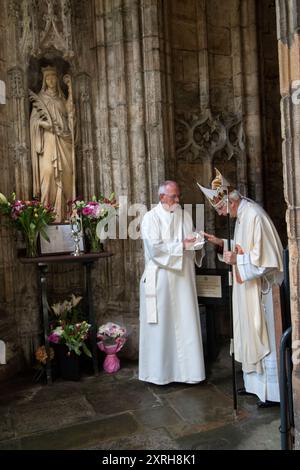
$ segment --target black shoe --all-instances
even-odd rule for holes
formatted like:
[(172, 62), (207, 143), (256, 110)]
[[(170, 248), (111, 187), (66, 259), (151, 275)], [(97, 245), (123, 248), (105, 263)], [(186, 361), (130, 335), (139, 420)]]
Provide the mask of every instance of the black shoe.
[(237, 394), (240, 396), (250, 395), (254, 395), (254, 394), (247, 392), (245, 388), (244, 387), (240, 387), (242, 388), (237, 389)]
[(280, 403), (278, 402), (271, 401), (265, 400), (267, 401), (263, 402), (259, 400), (257, 403), (257, 407), (260, 408), (269, 408), (273, 407), (280, 406)]

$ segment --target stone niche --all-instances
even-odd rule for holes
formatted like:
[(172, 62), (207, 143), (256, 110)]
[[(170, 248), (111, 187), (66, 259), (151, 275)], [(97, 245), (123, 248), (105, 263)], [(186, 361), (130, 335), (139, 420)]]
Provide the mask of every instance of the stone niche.
[(65, 74), (70, 74), (72, 77), (71, 64), (67, 61), (56, 51), (51, 51), (53, 52), (49, 52), (42, 57), (30, 57), (29, 62), (27, 69), (27, 78), (28, 88), (36, 93), (40, 91), (42, 84), (42, 68), (49, 66), (55, 67), (58, 73), (59, 78), (60, 76), (60, 86), (66, 98), (68, 95), (68, 90), (66, 85), (61, 79)]

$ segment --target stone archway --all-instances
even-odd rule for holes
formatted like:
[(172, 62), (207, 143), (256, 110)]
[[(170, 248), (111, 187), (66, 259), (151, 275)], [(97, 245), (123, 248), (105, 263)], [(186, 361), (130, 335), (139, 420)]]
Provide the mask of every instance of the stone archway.
[(299, 185), (300, 171), (300, 134), (299, 130), (300, 114), (300, 36), (299, 32), (300, 24), (300, 1), (282, 0), (276, 0), (277, 31), (280, 75), (281, 110), (282, 134), (283, 175), (284, 183), (284, 194), (287, 207), (286, 216), (288, 235), (288, 242), (290, 257), (290, 286), (291, 304), (293, 353), (293, 390), (295, 421), (295, 449), (300, 449), (300, 362), (299, 358), (300, 330), (300, 268), (299, 264), (300, 252), (300, 194), (297, 190)]

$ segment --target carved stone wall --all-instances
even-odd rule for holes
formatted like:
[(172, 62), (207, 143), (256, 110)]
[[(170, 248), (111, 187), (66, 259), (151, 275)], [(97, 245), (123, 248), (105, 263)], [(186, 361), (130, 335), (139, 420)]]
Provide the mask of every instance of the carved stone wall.
[[(0, 105), (0, 130), (4, 138), (1, 153), (0, 191), (7, 193), (14, 189), (19, 197), (32, 197), (29, 127), (30, 107), (27, 88), (39, 88), (41, 65), (52, 61), (62, 71), (71, 73), (78, 126), (76, 154), (76, 194), (86, 197), (101, 193), (108, 195), (114, 190), (117, 197), (128, 196), (128, 203), (141, 202), (149, 205), (157, 201), (157, 188), (164, 177), (177, 179), (181, 185), (184, 203), (204, 202), (195, 184), (196, 180), (205, 185), (210, 183), (215, 165), (245, 192), (258, 201), (263, 202), (262, 174), (265, 160), (262, 156), (261, 137), (262, 124), (257, 43), (257, 13), (254, 0), (113, 0), (2, 0), (1, 19), (0, 70), (7, 86), (7, 105)], [(105, 247), (115, 253), (111, 259), (96, 265), (93, 274), (95, 312), (98, 322), (122, 319), (132, 330), (125, 352), (130, 357), (137, 357), (138, 339), (138, 325), (139, 279), (144, 266), (141, 240), (129, 240), (124, 233), (119, 240), (108, 241)], [(28, 363), (32, 362), (33, 350), (40, 340), (41, 327), (35, 269), (22, 266), (16, 259), (15, 243), (1, 224), (1, 242), (0, 278), (5, 279), (6, 288), (2, 304), (10, 325), (18, 325), (18, 337), (8, 328), (9, 342), (17, 346)], [(79, 268), (51, 267), (49, 278), (49, 302), (60, 300), (72, 293), (82, 294), (83, 274)], [(205, 212), (206, 230), (223, 232), (223, 221), (206, 205)], [(215, 255), (212, 248), (207, 249), (206, 266), (215, 266)], [(0, 336), (6, 324), (0, 320)], [(127, 218), (129, 223), (135, 214)]]

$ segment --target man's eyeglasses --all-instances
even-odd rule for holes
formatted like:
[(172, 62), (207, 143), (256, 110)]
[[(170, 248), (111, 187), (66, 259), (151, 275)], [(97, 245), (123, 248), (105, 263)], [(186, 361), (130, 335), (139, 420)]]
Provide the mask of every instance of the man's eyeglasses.
[(173, 200), (180, 199), (180, 195), (171, 195), (164, 193), (164, 195)]

